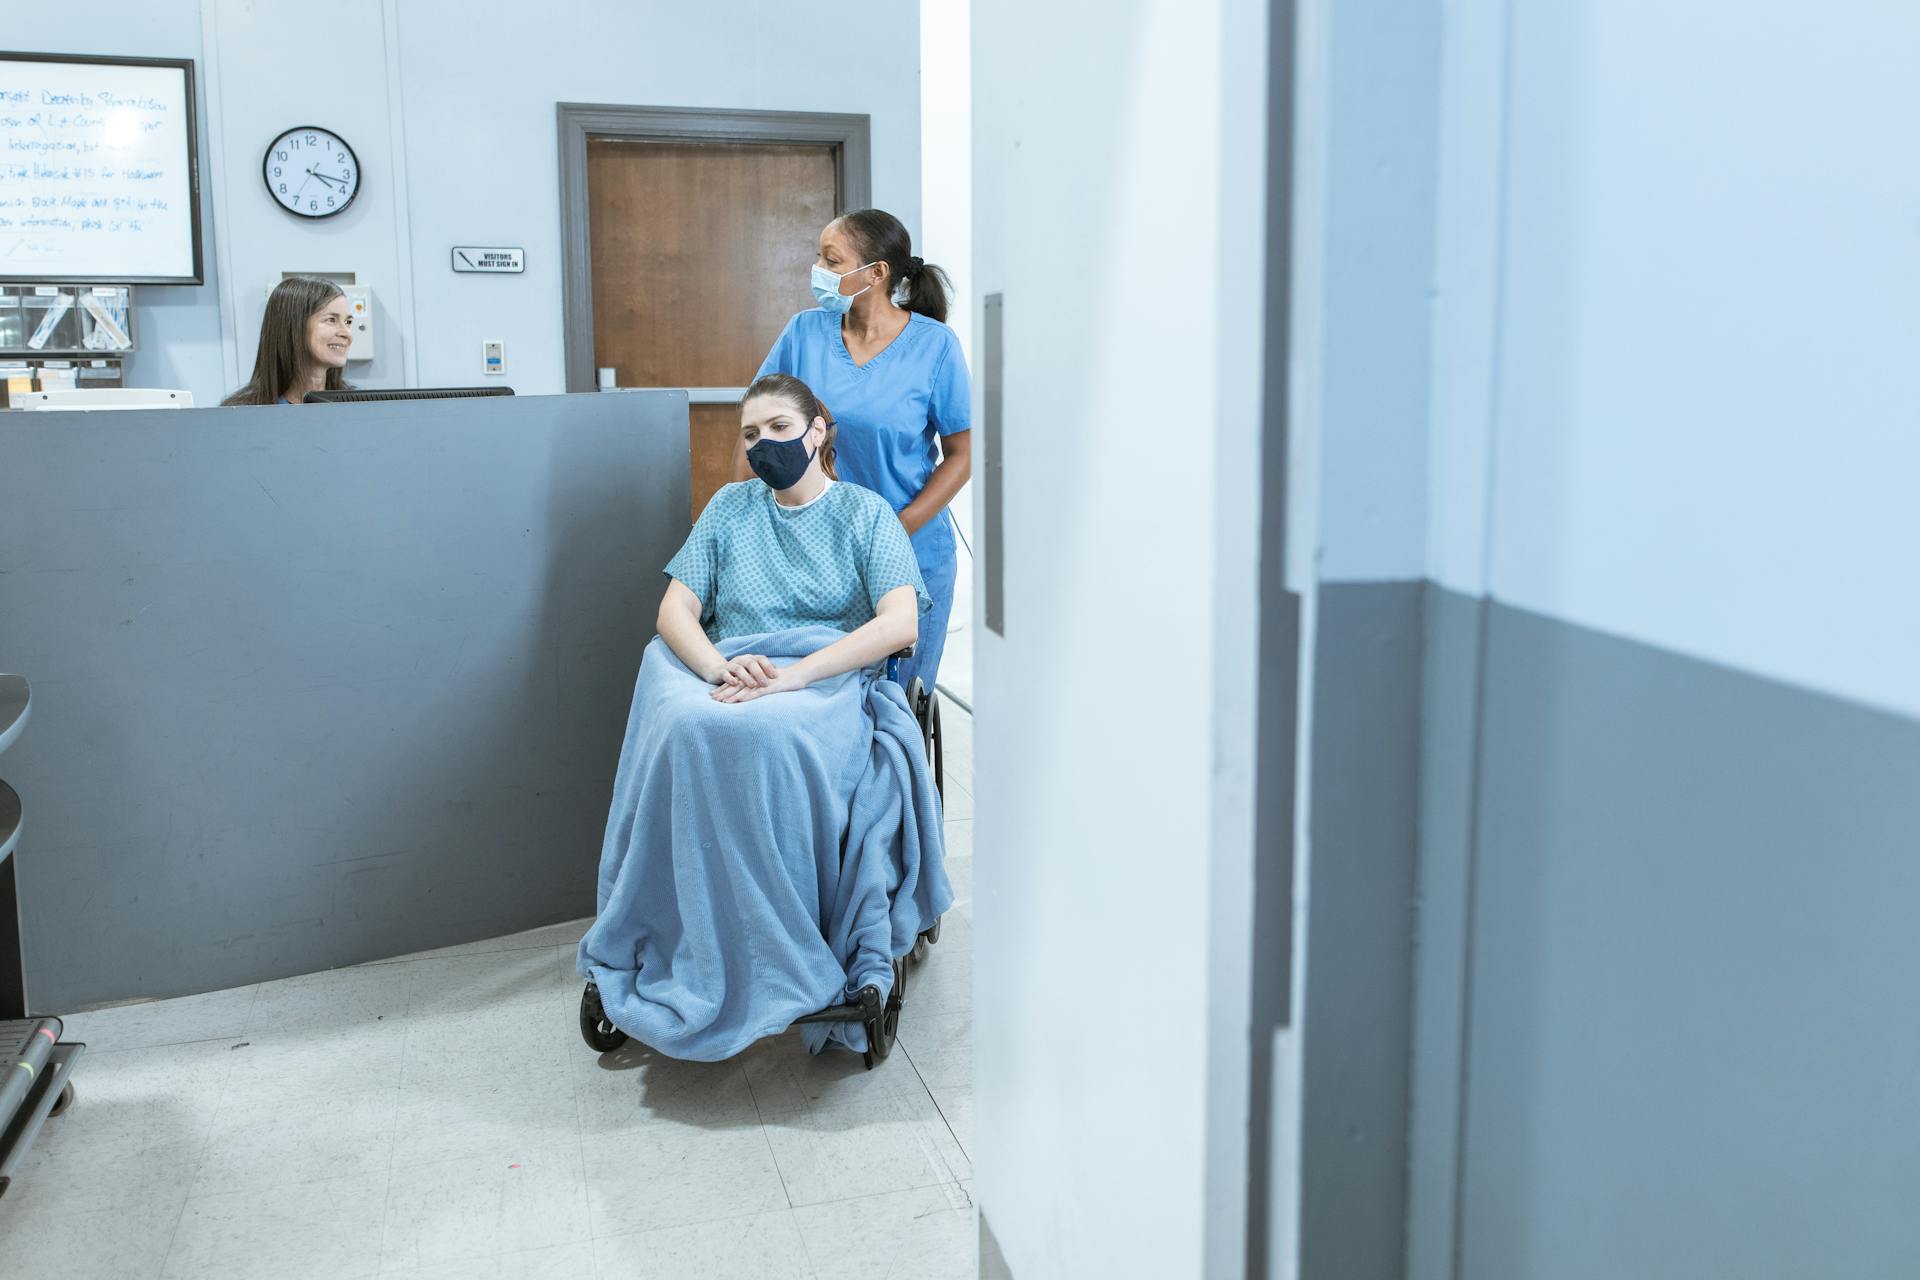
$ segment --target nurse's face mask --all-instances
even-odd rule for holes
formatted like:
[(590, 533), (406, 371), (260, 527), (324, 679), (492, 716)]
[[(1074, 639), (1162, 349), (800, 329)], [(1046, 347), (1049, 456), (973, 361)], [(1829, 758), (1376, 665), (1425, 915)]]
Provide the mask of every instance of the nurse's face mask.
[(837, 275), (818, 263), (813, 266), (811, 272), (811, 290), (819, 306), (830, 313), (843, 316), (849, 312), (855, 299), (872, 288), (871, 284), (850, 296), (841, 292), (841, 283), (845, 275), (868, 269), (878, 263), (869, 263)]
[(811, 433), (811, 425), (791, 440), (775, 440), (764, 436), (746, 451), (747, 460), (754, 473), (775, 491), (783, 491), (794, 486), (804, 477), (817, 451), (807, 448), (807, 438)]

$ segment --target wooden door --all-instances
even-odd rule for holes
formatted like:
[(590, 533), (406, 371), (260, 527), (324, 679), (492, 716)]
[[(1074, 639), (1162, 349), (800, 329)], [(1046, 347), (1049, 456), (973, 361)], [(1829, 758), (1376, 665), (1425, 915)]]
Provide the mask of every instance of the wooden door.
[[(593, 138), (587, 143), (595, 366), (614, 368), (618, 387), (744, 388), (788, 319), (812, 304), (808, 278), (821, 228), (837, 213), (836, 159), (830, 145), (684, 144)], [(691, 406), (689, 441), (694, 515), (731, 476), (738, 425), (737, 401)]]

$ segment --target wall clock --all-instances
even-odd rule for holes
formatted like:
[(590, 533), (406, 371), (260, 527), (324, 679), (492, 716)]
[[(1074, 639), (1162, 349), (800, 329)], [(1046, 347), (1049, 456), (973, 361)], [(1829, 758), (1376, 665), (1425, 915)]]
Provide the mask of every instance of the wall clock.
[(319, 219), (334, 216), (348, 209), (358, 192), (361, 171), (354, 151), (335, 132), (314, 126), (302, 126), (285, 131), (270, 144), (262, 163), (263, 178), (270, 196), (290, 213), (305, 218)]

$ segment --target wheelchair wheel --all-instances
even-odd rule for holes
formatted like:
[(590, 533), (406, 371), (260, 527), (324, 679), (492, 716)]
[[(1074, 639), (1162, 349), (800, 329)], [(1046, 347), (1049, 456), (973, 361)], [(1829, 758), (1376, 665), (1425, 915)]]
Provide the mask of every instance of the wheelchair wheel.
[(907, 690), (909, 705), (921, 731), (924, 749), (933, 772), (936, 789), (944, 801), (944, 751), (941, 739), (941, 713), (937, 692), (928, 690), (916, 676)]
[(612, 1023), (605, 1013), (596, 985), (589, 982), (582, 993), (579, 1018), (582, 1036), (587, 1046), (597, 1053), (606, 1053), (618, 1048), (629, 1039), (628, 1035)]

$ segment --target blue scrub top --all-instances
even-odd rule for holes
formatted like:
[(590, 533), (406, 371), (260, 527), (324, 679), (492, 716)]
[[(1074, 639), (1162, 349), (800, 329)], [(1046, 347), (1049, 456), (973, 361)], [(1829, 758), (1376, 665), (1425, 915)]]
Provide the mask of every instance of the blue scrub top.
[[(944, 324), (913, 312), (904, 331), (863, 366), (856, 366), (843, 341), (840, 317), (816, 308), (793, 316), (756, 374), (786, 373), (806, 383), (836, 419), (836, 468), (841, 478), (879, 493), (898, 512), (922, 492), (940, 459), (934, 438), (971, 429), (971, 382), (956, 334)], [(930, 520), (911, 540), (922, 564), (952, 557), (954, 541), (950, 518)]]

